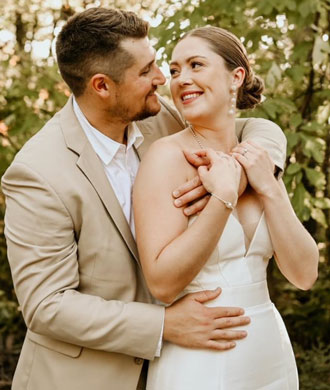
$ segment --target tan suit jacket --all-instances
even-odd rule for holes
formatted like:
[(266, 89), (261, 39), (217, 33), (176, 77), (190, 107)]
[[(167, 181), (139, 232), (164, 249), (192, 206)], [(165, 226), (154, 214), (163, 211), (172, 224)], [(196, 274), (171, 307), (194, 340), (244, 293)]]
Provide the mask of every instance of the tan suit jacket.
[[(71, 98), (68, 103), (33, 137), (26, 143), (4, 175), (2, 185), (6, 200), (5, 231), (8, 249), (8, 256), (16, 292), (28, 330), (14, 378), (12, 390), (135, 390), (141, 370), (143, 359), (153, 359), (161, 333), (164, 311), (163, 307), (153, 304), (142, 276), (135, 242), (121, 208), (105, 174), (102, 164), (88, 141), (73, 112)], [(268, 149), (277, 165), (283, 168), (285, 152), (285, 139), (278, 126), (263, 120), (238, 120), (238, 135), (245, 125), (244, 136), (259, 138), (258, 142)], [(184, 125), (176, 112), (163, 102), (161, 111), (157, 116), (137, 123), (145, 138), (137, 153), (141, 158), (151, 142), (158, 138), (181, 129)]]

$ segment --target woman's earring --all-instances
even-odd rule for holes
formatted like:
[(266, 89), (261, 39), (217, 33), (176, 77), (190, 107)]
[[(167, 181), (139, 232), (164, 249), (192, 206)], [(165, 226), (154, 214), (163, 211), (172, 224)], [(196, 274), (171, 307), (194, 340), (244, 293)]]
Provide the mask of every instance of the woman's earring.
[(237, 87), (234, 83), (231, 87), (230, 92), (231, 90), (231, 105), (229, 110), (228, 113), (231, 116), (235, 114), (236, 108), (236, 103)]

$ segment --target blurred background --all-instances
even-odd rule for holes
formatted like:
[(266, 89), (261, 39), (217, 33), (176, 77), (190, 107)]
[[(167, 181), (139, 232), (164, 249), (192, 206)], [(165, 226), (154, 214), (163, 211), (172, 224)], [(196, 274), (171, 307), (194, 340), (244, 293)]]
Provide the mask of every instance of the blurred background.
[[(273, 2), (266, 0), (149, 0), (142, 1), (122, 0), (97, 1), (65, 0), (0, 0), (0, 175), (1, 177), (16, 153), (29, 138), (42, 127), (47, 120), (64, 105), (70, 93), (67, 87), (61, 79), (57, 69), (54, 48), (56, 37), (66, 20), (74, 13), (95, 6), (115, 7), (134, 11), (151, 23), (151, 37), (157, 50), (157, 60), (165, 75), (169, 76), (167, 63), (174, 45), (183, 32), (197, 26), (209, 24), (228, 29), (240, 38), (246, 47), (255, 70), (264, 79), (266, 86), (264, 102), (255, 111), (239, 112), (241, 116), (263, 117), (276, 122), (284, 131), (288, 141), (286, 169), (284, 179), (294, 208), (298, 216), (318, 243), (320, 254), (319, 278), (311, 291), (300, 291), (284, 280), (273, 261), (269, 267), (269, 281), (272, 298), (283, 316), (292, 341), (298, 365), (302, 390), (330, 390), (330, 244), (330, 159), (329, 155), (330, 139), (330, 43), (330, 0), (278, 0)], [(4, 197), (0, 191), (0, 390), (9, 389), (25, 332), (25, 327), (13, 288), (6, 256), (6, 247), (3, 233)], [(168, 87), (164, 86), (158, 91), (170, 99)]]

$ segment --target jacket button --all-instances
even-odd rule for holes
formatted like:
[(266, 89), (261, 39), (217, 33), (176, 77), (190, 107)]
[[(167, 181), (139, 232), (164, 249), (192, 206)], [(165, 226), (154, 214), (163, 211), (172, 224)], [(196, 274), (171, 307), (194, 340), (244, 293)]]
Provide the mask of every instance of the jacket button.
[(136, 357), (134, 359), (135, 364), (139, 365), (143, 364), (144, 359)]

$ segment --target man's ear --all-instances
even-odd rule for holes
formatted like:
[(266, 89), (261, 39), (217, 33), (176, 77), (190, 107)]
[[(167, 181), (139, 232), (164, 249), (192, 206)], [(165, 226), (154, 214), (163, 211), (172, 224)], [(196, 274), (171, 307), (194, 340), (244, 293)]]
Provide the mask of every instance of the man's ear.
[(99, 73), (94, 75), (93, 75), (89, 81), (89, 86), (93, 92), (97, 94), (99, 97), (103, 98), (107, 98), (113, 93), (114, 89), (114, 83), (110, 77), (104, 74)]

